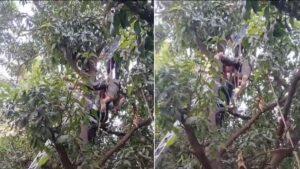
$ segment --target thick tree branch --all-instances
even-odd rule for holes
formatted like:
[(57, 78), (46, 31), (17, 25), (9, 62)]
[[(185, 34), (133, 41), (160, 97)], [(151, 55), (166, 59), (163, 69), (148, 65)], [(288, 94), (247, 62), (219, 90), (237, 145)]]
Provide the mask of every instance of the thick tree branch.
[(243, 120), (247, 120), (251, 119), (251, 117), (242, 115), (238, 113), (234, 112), (228, 111), (228, 113), (235, 117), (239, 118)]
[[(273, 108), (277, 106), (277, 102), (274, 102), (265, 107), (262, 111), (257, 112), (243, 127), (236, 132), (230, 136), (229, 140), (225, 143), (225, 148), (221, 148), (220, 151), (220, 155), (221, 155), (226, 152), (226, 148), (233, 144), (234, 141), (248, 130), (252, 125), (259, 117), (259, 116), (265, 112), (272, 110)], [(300, 68), (294, 77), (291, 83), (290, 90), (289, 88), (288, 96), (283, 99), (282, 98), (279, 102), (280, 106), (284, 104), (284, 113), (285, 117), (286, 117), (290, 109), (291, 103), (296, 90), (297, 84), (300, 79)]]
[(47, 127), (49, 131), (51, 134), (51, 142), (53, 142), (55, 150), (56, 150), (59, 156), (61, 162), (64, 168), (65, 169), (73, 169), (75, 168), (70, 159), (66, 150), (65, 151), (65, 147), (62, 144), (58, 143), (57, 144), (57, 139), (55, 135), (55, 133), (52, 128), (48, 127)]
[(54, 143), (54, 146), (57, 152), (58, 153), (62, 164), (65, 169), (73, 169), (75, 168), (73, 164), (71, 162), (65, 149), (63, 145), (58, 143)]
[[(222, 155), (226, 152), (226, 148), (227, 148), (232, 145), (234, 141), (248, 130), (252, 125), (260, 116), (263, 113), (271, 110), (277, 106), (277, 101), (266, 106), (265, 107), (262, 111), (258, 111), (244, 126), (230, 136), (227, 142), (226, 142), (224, 147), (220, 149), (220, 155)], [(286, 98), (284, 98), (280, 100), (279, 101), (280, 106), (281, 104), (282, 106), (286, 99)]]
[(205, 147), (199, 143), (193, 129), (189, 124), (183, 123), (184, 129), (186, 133), (191, 146), (193, 150), (192, 152), (201, 163), (205, 169), (212, 169), (211, 163), (205, 154)]
[(242, 115), (240, 111), (238, 111), (235, 109), (228, 109), (228, 111), (227, 112), (231, 115), (235, 117), (240, 118), (243, 120), (248, 120), (252, 118), (250, 116), (246, 116)]
[(152, 118), (147, 118), (149, 119), (144, 120), (137, 125), (130, 129), (128, 133), (118, 141), (117, 145), (105, 153), (101, 161), (100, 160), (100, 165), (103, 166), (106, 162), (114, 153), (118, 152), (121, 148), (125, 146), (127, 141), (132, 137), (135, 131), (144, 126), (147, 126), (151, 124), (152, 120)]
[[(291, 103), (292, 105), (292, 100), (295, 94), (297, 88), (297, 84), (300, 79), (300, 68), (297, 73), (295, 75), (292, 81), (291, 82), (291, 86), (290, 84), (288, 95), (283, 108), (283, 112), (284, 120), (286, 120), (288, 115), (290, 111)], [(292, 156), (292, 154), (294, 150), (293, 148), (283, 148), (279, 149), (272, 151), (271, 155), (272, 155), (270, 162), (270, 167), (272, 168), (276, 168), (282, 161), (284, 159), (287, 157)], [(297, 144), (300, 138), (298, 137), (292, 138), (293, 145), (297, 145)], [(282, 123), (279, 123), (278, 129), (284, 130), (285, 127), (283, 121), (280, 122)], [(283, 134), (281, 134), (279, 136), (279, 140), (282, 135)], [(282, 132), (284, 131), (280, 132), (279, 133), (284, 133)], [(279, 145), (279, 142), (276, 144)], [(291, 129), (290, 132), (292, 132)]]
[(287, 157), (292, 156), (293, 149), (291, 148), (282, 148), (278, 149), (271, 151), (271, 156), (272, 156), (270, 161), (269, 164), (269, 168), (277, 168), (277, 166), (281, 163), (283, 159)]
[[(271, 151), (271, 159), (269, 163), (269, 167), (270, 169), (277, 168), (282, 161), (287, 157), (289, 157), (293, 155), (293, 151), (297, 151), (300, 149), (289, 147), (283, 147), (285, 148), (281, 148)], [(296, 145), (298, 144), (300, 138), (299, 137), (297, 138), (292, 139), (293, 144)]]
[(124, 136), (125, 136), (125, 133), (116, 131), (109, 130), (105, 131), (109, 134), (113, 134), (119, 136), (119, 137)]
[(291, 83), (288, 94), (287, 99), (284, 106), (283, 110), (283, 114), (285, 118), (286, 118), (290, 110), (291, 105), (293, 97), (296, 91), (298, 81), (300, 80), (300, 69), (299, 67), (298, 71), (294, 77)]

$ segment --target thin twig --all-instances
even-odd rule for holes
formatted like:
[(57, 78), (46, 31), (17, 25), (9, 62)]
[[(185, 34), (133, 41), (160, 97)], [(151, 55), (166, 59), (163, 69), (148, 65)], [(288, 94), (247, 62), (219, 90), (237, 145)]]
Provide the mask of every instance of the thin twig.
[(148, 114), (152, 115), (151, 110), (150, 108), (147, 100), (143, 90), (141, 88), (141, 92), (145, 103), (148, 111)]

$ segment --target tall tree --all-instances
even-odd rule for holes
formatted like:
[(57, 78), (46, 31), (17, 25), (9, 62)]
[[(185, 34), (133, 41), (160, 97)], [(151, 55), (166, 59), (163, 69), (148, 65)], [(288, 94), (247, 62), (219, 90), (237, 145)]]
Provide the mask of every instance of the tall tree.
[[(163, 153), (161, 147), (155, 151), (160, 155), (157, 160), (157, 168), (241, 168), (245, 166), (249, 168), (275, 168), (281, 166), (288, 168), (299, 167), (298, 154), (299, 128), (300, 124), (299, 117), (299, 62), (299, 22), (295, 12), (285, 10), (289, 7), (280, 8), (272, 1), (247, 1), (234, 2), (220, 1), (160, 1), (155, 3), (155, 18), (158, 22), (155, 26), (155, 42), (156, 46), (155, 65), (156, 134), (156, 144), (165, 145)], [(243, 57), (251, 62), (252, 70), (250, 82), (243, 96), (237, 103), (239, 112), (226, 112), (222, 127), (218, 128), (212, 124), (211, 116), (216, 105), (217, 96), (216, 89), (218, 80), (221, 76), (220, 64), (212, 57), (217, 53), (222, 50), (229, 34), (238, 39), (243, 36), (241, 43), (243, 47)], [(290, 129), (284, 129), (279, 109), (288, 122)], [(171, 131), (175, 133), (170, 139), (160, 140)], [(290, 7), (299, 5), (297, 1), (288, 1)], [(289, 133), (291, 137), (286, 138), (286, 134), (282, 135), (281, 128), (284, 133)], [(245, 27), (247, 31), (243, 31)]]
[[(32, 7), (32, 14), (19, 12), (19, 2), (9, 1), (2, 1), (0, 5), (0, 38), (1, 65), (7, 68), (12, 79), (1, 81), (0, 88), (1, 111), (6, 119), (12, 121), (20, 135), (17, 137), (29, 139), (35, 152), (45, 150), (49, 156), (38, 161), (39, 166), (71, 168), (153, 168), (152, 151), (153, 129), (151, 124), (153, 117), (153, 21), (153, 2), (147, 1), (134, 2), (112, 1), (32, 1), (22, 1), (21, 3)], [(97, 105), (97, 92), (88, 90), (84, 85), (90, 85), (97, 80), (106, 79), (109, 75), (105, 66), (111, 57), (119, 66), (117, 72), (121, 85), (121, 90), (127, 101), (118, 113), (109, 115), (109, 125), (105, 130), (92, 125), (98, 118), (97, 113), (91, 108), (93, 103)], [(83, 144), (79, 132), (87, 128), (89, 136), (93, 135), (93, 141), (86, 145)], [(50, 144), (44, 144), (50, 140)]]

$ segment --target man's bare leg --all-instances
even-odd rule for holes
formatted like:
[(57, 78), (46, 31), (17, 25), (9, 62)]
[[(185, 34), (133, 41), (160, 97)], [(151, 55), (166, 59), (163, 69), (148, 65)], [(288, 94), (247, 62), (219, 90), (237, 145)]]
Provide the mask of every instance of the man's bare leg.
[(101, 99), (100, 98), (101, 112), (106, 112), (106, 107), (107, 103), (108, 103), (114, 100), (114, 98), (110, 96), (105, 96), (105, 98)]
[(120, 110), (122, 106), (125, 102), (126, 100), (124, 96), (121, 96), (116, 104), (116, 106), (114, 107), (114, 111), (116, 114), (119, 110), (120, 112)]

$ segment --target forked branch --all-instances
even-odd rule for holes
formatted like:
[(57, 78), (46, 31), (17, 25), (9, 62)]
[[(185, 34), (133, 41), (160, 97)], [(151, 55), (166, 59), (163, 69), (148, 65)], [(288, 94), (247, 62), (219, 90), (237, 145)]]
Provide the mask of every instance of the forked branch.
[(127, 141), (133, 136), (134, 132), (138, 130), (139, 128), (150, 125), (152, 121), (152, 118), (149, 118), (142, 121), (137, 125), (134, 125), (125, 136), (120, 139), (115, 147), (111, 148), (110, 150), (105, 153), (101, 161), (100, 160), (100, 165), (103, 166), (106, 162), (114, 153), (118, 152), (121, 148), (125, 146)]

